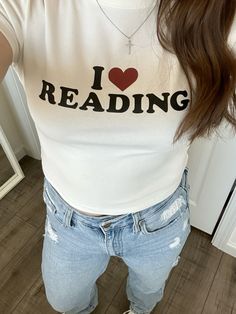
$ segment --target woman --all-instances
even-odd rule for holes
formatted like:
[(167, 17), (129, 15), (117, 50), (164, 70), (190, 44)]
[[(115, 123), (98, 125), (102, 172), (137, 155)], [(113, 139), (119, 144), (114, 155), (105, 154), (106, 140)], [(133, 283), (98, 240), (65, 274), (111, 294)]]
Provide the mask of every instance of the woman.
[(46, 207), (45, 230), (42, 257), (42, 274), (48, 301), (55, 310), (66, 313), (91, 313), (98, 303), (98, 293), (96, 281), (106, 269), (111, 256), (119, 256), (128, 267), (127, 296), (130, 302), (130, 309), (124, 313), (146, 314), (151, 312), (163, 296), (166, 281), (172, 268), (177, 265), (181, 252), (191, 230), (189, 217), (188, 150), (193, 140), (209, 134), (218, 127), (224, 118), (236, 129), (236, 121), (234, 116), (236, 75), (235, 58), (235, 1), (201, 0), (194, 1), (118, 0), (42, 1), (8, 0), (0, 3), (0, 73), (3, 78), (10, 64), (14, 67), (25, 89), (30, 112), (35, 123), (41, 144), (42, 166), (45, 177), (43, 194)]

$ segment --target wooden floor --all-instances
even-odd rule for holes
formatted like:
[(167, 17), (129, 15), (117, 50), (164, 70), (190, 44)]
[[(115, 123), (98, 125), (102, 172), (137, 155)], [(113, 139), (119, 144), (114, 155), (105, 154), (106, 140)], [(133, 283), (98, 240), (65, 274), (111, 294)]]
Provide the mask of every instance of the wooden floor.
[[(43, 175), (40, 161), (25, 156), (20, 163), (26, 177), (10, 192), (0, 201), (0, 314), (21, 314), (36, 314), (40, 313), (45, 314), (56, 313), (47, 302), (40, 270), (44, 225), (45, 207), (42, 196), (43, 180)], [(160, 314), (219, 314), (236, 313), (236, 259), (220, 251), (211, 245), (211, 237), (204, 233), (192, 227), (192, 231), (185, 245), (179, 264), (172, 270), (167, 283), (163, 300), (156, 307), (152, 313)], [(111, 257), (107, 270), (97, 281), (99, 292), (99, 304), (93, 313), (98, 314), (120, 314), (127, 310), (129, 305), (125, 292), (127, 273), (127, 268), (120, 258)]]

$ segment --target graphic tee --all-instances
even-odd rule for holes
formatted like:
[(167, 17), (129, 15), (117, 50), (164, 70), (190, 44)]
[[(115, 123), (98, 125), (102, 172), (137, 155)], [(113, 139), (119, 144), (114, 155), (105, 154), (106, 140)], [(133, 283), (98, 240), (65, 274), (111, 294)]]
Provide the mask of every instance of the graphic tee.
[[(13, 66), (25, 90), (29, 110), (36, 127), (40, 142), (43, 173), (65, 201), (76, 209), (92, 214), (117, 215), (140, 211), (162, 201), (174, 192), (179, 184), (188, 160), (189, 141), (187, 133), (173, 145), (173, 138), (179, 124), (188, 112), (190, 91), (186, 77), (175, 55), (168, 52), (162, 48), (156, 36), (156, 21), (158, 4), (147, 20), (132, 37), (131, 53), (129, 53), (128, 38), (123, 34), (130, 35), (139, 27), (155, 4), (154, 0), (100, 0), (99, 2), (105, 12), (120, 31), (111, 22), (100, 9), (96, 0), (65, 1), (41, 0), (34, 1), (24, 0), (0, 1), (0, 30), (8, 40), (13, 50)], [(235, 23), (231, 37), (231, 42), (235, 42)]]

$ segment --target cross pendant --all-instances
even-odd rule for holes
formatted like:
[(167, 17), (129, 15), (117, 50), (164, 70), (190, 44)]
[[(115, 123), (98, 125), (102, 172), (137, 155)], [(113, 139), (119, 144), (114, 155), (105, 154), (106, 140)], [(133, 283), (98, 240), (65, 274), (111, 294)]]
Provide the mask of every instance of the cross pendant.
[(128, 44), (125, 45), (128, 46), (129, 46), (129, 54), (131, 54), (131, 47), (134, 45), (131, 43), (131, 39), (129, 37)]

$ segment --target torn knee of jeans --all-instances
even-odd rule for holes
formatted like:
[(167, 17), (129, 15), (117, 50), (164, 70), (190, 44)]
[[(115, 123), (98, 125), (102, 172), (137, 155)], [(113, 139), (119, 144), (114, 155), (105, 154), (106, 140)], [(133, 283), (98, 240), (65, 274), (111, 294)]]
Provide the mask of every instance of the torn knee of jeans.
[(185, 231), (189, 223), (189, 221), (190, 220), (186, 219), (183, 224), (182, 230)]
[(179, 246), (181, 241), (180, 242), (180, 237), (175, 237), (175, 239), (169, 244), (169, 248), (173, 249)]
[(47, 219), (45, 227), (45, 233), (42, 235), (45, 236), (47, 234), (51, 240), (55, 241), (53, 242), (58, 242), (58, 236), (56, 232), (53, 228), (50, 222), (48, 216)]
[(177, 266), (178, 262), (179, 264), (180, 256), (178, 256), (174, 263), (172, 264), (172, 268), (173, 267)]

